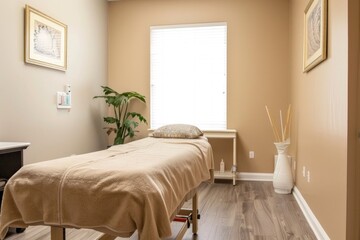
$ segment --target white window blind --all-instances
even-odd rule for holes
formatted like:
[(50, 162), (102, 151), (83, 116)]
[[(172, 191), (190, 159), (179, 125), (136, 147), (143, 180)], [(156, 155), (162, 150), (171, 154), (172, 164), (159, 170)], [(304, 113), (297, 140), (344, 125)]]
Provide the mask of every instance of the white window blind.
[(213, 24), (200, 24), (161, 26), (150, 27), (151, 37), (150, 70), (151, 74), (150, 79), (151, 92), (150, 99), (150, 118), (151, 128), (155, 129), (166, 124), (182, 123), (193, 124), (204, 130), (222, 129), (226, 129), (227, 89), (227, 27), (226, 23), (217, 23)]

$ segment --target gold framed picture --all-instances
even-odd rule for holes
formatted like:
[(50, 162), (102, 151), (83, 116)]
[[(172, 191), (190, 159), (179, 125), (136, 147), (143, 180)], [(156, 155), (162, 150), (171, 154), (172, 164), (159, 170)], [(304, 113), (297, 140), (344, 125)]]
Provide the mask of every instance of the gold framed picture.
[(327, 0), (310, 0), (304, 12), (304, 35), (303, 58), (303, 71), (307, 72), (323, 61), (327, 58)]
[(66, 25), (27, 5), (25, 7), (25, 62), (28, 63), (64, 71), (67, 69), (67, 25)]

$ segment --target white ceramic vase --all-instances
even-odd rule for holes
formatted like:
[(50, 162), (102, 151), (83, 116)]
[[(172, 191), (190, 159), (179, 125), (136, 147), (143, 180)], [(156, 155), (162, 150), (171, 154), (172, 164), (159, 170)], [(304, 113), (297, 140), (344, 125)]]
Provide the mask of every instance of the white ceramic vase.
[(276, 165), (273, 177), (273, 186), (276, 193), (283, 194), (287, 194), (291, 193), (294, 184), (293, 182), (293, 178), (290, 164), (288, 160), (287, 151), (287, 149), (290, 144), (289, 142), (276, 142), (278, 143), (274, 143), (277, 149), (278, 156)]

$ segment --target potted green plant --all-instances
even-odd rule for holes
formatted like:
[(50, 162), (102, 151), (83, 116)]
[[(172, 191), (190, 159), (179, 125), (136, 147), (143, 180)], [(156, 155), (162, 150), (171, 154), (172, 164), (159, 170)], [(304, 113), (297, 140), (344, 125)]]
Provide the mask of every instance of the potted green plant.
[(127, 92), (119, 93), (111, 88), (106, 86), (101, 86), (103, 90), (104, 95), (100, 96), (96, 96), (93, 98), (104, 98), (107, 105), (113, 109), (113, 116), (104, 117), (104, 121), (108, 124), (113, 124), (116, 125), (103, 128), (107, 130), (107, 134), (110, 135), (113, 131), (115, 134), (114, 145), (123, 144), (126, 138), (135, 136), (135, 129), (139, 124), (141, 122), (147, 123), (146, 119), (140, 113), (134, 112), (129, 112), (129, 105), (132, 100), (138, 100), (146, 104), (145, 96), (133, 91), (131, 92)]

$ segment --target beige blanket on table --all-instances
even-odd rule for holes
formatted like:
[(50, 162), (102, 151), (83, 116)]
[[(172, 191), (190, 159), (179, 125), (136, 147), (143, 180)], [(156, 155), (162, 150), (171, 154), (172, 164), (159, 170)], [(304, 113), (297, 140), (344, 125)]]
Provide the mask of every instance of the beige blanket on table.
[(26, 227), (30, 225), (46, 225), (81, 228), (89, 228), (117, 236), (128, 237), (137, 229), (140, 239), (156, 239), (171, 235), (170, 220), (171, 216), (188, 192), (196, 187), (202, 182), (211, 179), (209, 170), (213, 169), (213, 159), (211, 146), (205, 138), (195, 139), (160, 139), (150, 137), (123, 145), (114, 146), (106, 150), (43, 162), (26, 165), (19, 170), (9, 181), (5, 188), (0, 217), (0, 240), (5, 237), (8, 227)]

